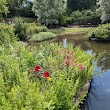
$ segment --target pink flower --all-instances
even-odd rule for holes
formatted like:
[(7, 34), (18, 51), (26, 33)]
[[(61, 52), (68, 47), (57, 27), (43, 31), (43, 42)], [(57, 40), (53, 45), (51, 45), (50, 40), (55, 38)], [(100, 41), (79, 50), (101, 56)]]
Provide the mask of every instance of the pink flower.
[(71, 52), (71, 55), (74, 55), (74, 52)]
[(66, 57), (64, 61), (66, 64), (66, 66), (70, 66), (70, 64), (67, 58)]
[(80, 70), (84, 70), (84, 66), (80, 66)]
[(72, 59), (73, 59), (73, 56), (72, 55), (68, 56)]
[(73, 57), (73, 61), (76, 61), (76, 58)]
[(68, 61), (68, 59), (66, 57), (64, 61), (66, 64)]
[(71, 62), (70, 65), (73, 66), (74, 66), (74, 62)]
[(80, 63), (79, 62), (78, 67), (81, 69), (79, 70), (84, 70), (84, 66)]
[(79, 62), (78, 67), (82, 66), (81, 62), (80, 64)]

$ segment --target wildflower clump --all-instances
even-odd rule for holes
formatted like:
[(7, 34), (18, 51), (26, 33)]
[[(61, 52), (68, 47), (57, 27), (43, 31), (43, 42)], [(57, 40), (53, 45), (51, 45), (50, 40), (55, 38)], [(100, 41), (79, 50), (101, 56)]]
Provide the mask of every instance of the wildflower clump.
[[(46, 43), (45, 45), (37, 47), (32, 46), (30, 50), (29, 46), (28, 48), (20, 43), (19, 46), (17, 43), (17, 46), (13, 46), (13, 51), (8, 52), (4, 50), (5, 52), (1, 51), (0, 58), (0, 91), (1, 97), (0, 110), (4, 109), (9, 110), (16, 110), (14, 109), (21, 110), (79, 110), (80, 108), (80, 103), (83, 99), (84, 101), (84, 96), (86, 96), (87, 91), (84, 92), (79, 99), (79, 103), (75, 103), (77, 95), (82, 89), (85, 84), (91, 79), (93, 75), (94, 67), (92, 63), (93, 57), (88, 55), (87, 54), (87, 53), (83, 51), (79, 48), (73, 48), (71, 44), (67, 44), (70, 45), (65, 49), (64, 49), (62, 44), (52, 43), (48, 44)], [(15, 53), (14, 57), (11, 55)]]

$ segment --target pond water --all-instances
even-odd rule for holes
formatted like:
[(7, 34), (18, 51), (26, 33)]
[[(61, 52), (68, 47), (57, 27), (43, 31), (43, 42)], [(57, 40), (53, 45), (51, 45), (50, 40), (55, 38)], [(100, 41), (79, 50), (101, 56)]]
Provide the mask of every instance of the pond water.
[(96, 65), (95, 70), (97, 74), (94, 75), (93, 78), (91, 85), (91, 87), (88, 94), (87, 101), (86, 101), (84, 106), (84, 110), (110, 110), (110, 42), (101, 42), (91, 41), (87, 40), (84, 36), (85, 36), (84, 34), (80, 35), (81, 34), (77, 35), (79, 34), (75, 35), (64, 35), (66, 36), (62, 35), (62, 36), (56, 38), (54, 42), (62, 42), (64, 38), (67, 38), (67, 42), (70, 42), (74, 44), (74, 46), (79, 46), (85, 51), (89, 54), (93, 54), (97, 57), (99, 53), (103, 53), (103, 54), (98, 61)]

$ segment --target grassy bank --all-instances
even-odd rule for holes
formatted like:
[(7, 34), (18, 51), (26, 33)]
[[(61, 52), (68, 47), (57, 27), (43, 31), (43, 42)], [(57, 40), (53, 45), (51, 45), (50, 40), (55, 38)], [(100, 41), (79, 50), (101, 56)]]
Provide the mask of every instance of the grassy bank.
[(62, 28), (54, 29), (50, 29), (49, 31), (54, 33), (58, 35), (69, 34), (74, 34), (87, 33), (89, 29), (90, 31), (91, 28), (86, 27), (88, 28), (79, 27), (75, 27), (73, 28)]

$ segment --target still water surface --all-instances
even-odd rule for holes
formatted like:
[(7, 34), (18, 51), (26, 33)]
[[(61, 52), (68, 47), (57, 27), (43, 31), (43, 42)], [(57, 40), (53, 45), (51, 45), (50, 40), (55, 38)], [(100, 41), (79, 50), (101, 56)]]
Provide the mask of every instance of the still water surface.
[(103, 42), (89, 41), (85, 38), (84, 37), (85, 35), (63, 35), (61, 36), (57, 38), (56, 38), (54, 42), (62, 42), (64, 38), (67, 38), (67, 42), (70, 42), (74, 44), (74, 46), (79, 46), (85, 51), (89, 54), (94, 54), (97, 58), (97, 56), (99, 53), (103, 53), (104, 51), (104, 53), (97, 63), (95, 69), (95, 70), (97, 74), (94, 75), (93, 78), (91, 85), (91, 87), (88, 95), (87, 100), (84, 107), (84, 110), (110, 110), (110, 42)]

